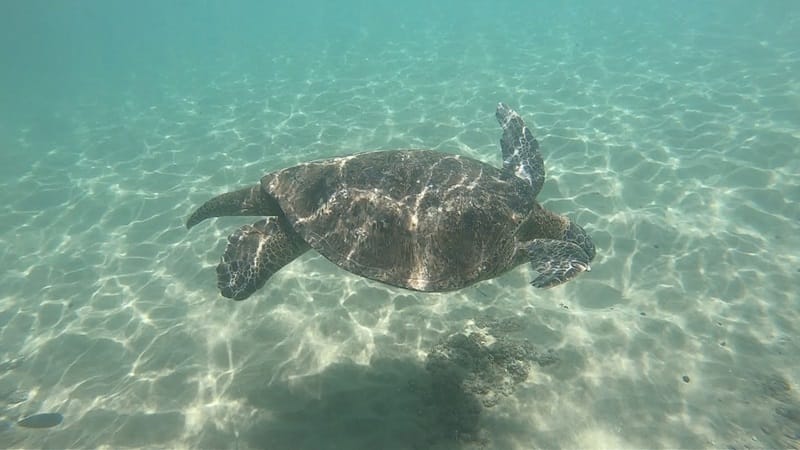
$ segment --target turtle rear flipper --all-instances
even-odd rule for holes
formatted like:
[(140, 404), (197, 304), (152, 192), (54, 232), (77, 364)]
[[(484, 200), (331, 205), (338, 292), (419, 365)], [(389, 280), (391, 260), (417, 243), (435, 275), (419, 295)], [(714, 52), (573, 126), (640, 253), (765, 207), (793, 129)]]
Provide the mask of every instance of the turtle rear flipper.
[(306, 251), (309, 247), (302, 238), (294, 232), (284, 218), (272, 216), (251, 225), (244, 225), (228, 237), (228, 242), (217, 269), (218, 286), (223, 296), (236, 300), (243, 300), (262, 287), (273, 274)]
[(501, 147), (503, 162), (503, 167), (506, 172), (522, 179), (531, 184), (534, 199), (540, 191), (544, 182), (545, 171), (541, 154), (539, 150), (539, 144), (519, 114), (503, 103), (498, 103), (495, 116), (497, 120), (503, 129), (503, 135), (501, 139)]
[(591, 270), (590, 265), (591, 258), (580, 246), (568, 241), (549, 239), (534, 239), (528, 243), (526, 247), (533, 269), (540, 273), (531, 283), (534, 287), (543, 288), (550, 288), (563, 283), (575, 277), (582, 272)]
[(282, 214), (281, 210), (276, 201), (264, 193), (259, 183), (257, 185), (222, 194), (207, 201), (191, 214), (186, 223), (186, 228), (190, 229), (207, 218), (225, 216), (270, 216)]

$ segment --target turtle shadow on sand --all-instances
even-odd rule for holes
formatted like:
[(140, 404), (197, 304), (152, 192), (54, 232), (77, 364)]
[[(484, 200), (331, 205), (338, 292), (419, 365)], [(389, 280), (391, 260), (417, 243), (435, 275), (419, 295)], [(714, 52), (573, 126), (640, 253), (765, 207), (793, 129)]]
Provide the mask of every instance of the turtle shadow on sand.
[(242, 389), (247, 402), (262, 411), (254, 420), (239, 429), (242, 448), (299, 449), (339, 448), (368, 449), (491, 448), (495, 442), (482, 424), (482, 416), (487, 410), (512, 393), (515, 385), (526, 380), (533, 362), (546, 365), (555, 361), (553, 353), (538, 354), (527, 341), (503, 338), (494, 339), (487, 334), (478, 332), (464, 333), (457, 331), (432, 347), (424, 363), (411, 359), (373, 358), (367, 366), (349, 362), (337, 363), (318, 374), (289, 382), (279, 382), (258, 386), (248, 382)]

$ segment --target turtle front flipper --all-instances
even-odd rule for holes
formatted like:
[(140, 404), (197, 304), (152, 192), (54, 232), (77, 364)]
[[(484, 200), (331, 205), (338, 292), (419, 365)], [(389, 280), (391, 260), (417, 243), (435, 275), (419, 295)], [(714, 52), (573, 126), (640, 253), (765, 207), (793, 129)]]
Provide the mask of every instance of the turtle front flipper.
[(554, 287), (571, 279), (583, 272), (591, 270), (590, 265), (591, 257), (580, 246), (568, 241), (549, 239), (535, 239), (527, 243), (526, 249), (532, 266), (540, 275), (531, 282), (534, 287), (543, 288)]
[(272, 216), (251, 225), (245, 225), (228, 237), (228, 242), (217, 269), (218, 280), (217, 284), (223, 296), (236, 300), (243, 300), (262, 287), (269, 278), (284, 266), (302, 254), (309, 248), (305, 241), (291, 229), (285, 218)]
[(496, 110), (496, 118), (503, 129), (503, 135), (501, 139), (501, 146), (503, 162), (503, 167), (507, 172), (528, 182), (531, 186), (534, 198), (538, 195), (544, 182), (545, 171), (538, 142), (519, 114), (503, 103), (499, 103)]

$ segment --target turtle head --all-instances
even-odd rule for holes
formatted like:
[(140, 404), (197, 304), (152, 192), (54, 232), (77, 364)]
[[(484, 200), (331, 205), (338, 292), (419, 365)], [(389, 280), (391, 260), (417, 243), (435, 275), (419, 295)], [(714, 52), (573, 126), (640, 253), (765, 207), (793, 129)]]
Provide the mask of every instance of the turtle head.
[(530, 283), (535, 287), (542, 288), (548, 288), (556, 286), (571, 280), (581, 273), (591, 270), (590, 263), (596, 254), (595, 247), (591, 239), (584, 229), (563, 216), (552, 215), (560, 220), (560, 230), (556, 235), (551, 234), (546, 237), (538, 237), (523, 243), (525, 252), (534, 270), (540, 274)]
[(583, 228), (570, 220), (569, 224), (564, 234), (563, 239), (565, 241), (573, 243), (577, 245), (589, 256), (589, 261), (593, 260), (596, 254), (595, 246), (591, 238)]

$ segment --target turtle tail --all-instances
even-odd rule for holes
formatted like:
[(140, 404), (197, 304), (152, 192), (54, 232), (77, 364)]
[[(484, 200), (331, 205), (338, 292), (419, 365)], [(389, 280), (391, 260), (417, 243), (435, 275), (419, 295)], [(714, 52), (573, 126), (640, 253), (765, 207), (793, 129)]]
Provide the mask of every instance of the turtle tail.
[(191, 214), (186, 223), (188, 229), (208, 218), (224, 216), (262, 216), (281, 215), (281, 210), (276, 200), (262, 191), (260, 183), (250, 187), (220, 195), (209, 200), (202, 205)]

